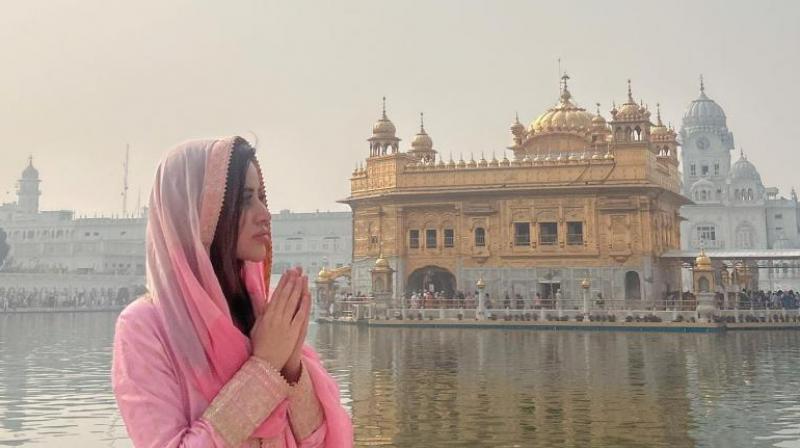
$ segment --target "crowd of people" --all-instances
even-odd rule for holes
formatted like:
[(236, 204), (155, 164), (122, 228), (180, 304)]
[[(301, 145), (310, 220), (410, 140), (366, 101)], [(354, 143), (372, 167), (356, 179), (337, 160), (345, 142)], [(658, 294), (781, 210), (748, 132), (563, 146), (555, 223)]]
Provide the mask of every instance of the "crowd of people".
[[(792, 290), (786, 291), (779, 290), (775, 291), (751, 290), (745, 290), (738, 294), (738, 302), (737, 304), (739, 309), (796, 309), (800, 308), (800, 292), (796, 292)], [(717, 301), (720, 308), (724, 307), (724, 296), (717, 294)], [(733, 304), (729, 302), (727, 308), (732, 308)]]
[[(537, 292), (526, 297), (519, 293), (511, 295), (507, 291), (502, 299), (494, 298), (488, 293), (482, 293), (478, 291), (464, 293), (463, 291), (457, 290), (451, 293), (444, 291), (415, 291), (407, 295), (405, 306), (410, 309), (437, 309), (442, 308), (465, 309), (476, 309), (479, 305), (479, 295), (483, 294), (484, 301), (483, 305), (485, 309), (532, 310), (545, 309), (574, 308), (580, 305), (578, 301), (565, 299), (559, 289), (551, 294), (544, 294)], [(592, 299), (593, 307), (602, 308), (606, 306), (606, 301), (599, 291)]]
[(90, 290), (62, 288), (0, 288), (0, 311), (12, 311), (20, 309), (50, 309), (122, 307), (145, 291), (143, 287), (135, 288), (94, 288)]

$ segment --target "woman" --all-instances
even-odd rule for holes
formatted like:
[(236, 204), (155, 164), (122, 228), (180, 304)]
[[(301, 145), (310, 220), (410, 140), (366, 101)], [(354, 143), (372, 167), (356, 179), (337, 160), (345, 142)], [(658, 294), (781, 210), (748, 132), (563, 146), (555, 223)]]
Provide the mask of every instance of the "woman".
[(122, 417), (135, 447), (336, 447), (352, 445), (352, 428), (348, 415), (340, 405), (338, 388), (311, 348), (303, 345), (309, 318), (310, 300), (307, 277), (298, 269), (288, 270), (266, 302), (271, 258), (270, 216), (267, 208), (263, 182), (253, 148), (239, 137), (215, 140), (189, 141), (169, 152), (159, 165), (150, 201), (146, 243), (148, 293), (128, 306), (119, 316), (116, 328), (111, 382)]

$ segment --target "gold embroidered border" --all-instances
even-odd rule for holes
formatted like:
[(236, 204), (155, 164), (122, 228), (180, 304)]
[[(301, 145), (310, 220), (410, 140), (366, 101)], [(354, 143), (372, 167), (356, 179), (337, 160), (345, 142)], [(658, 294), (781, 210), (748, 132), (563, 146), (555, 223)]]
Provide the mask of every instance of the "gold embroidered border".
[(291, 388), (278, 371), (265, 361), (252, 356), (220, 391), (204, 413), (202, 418), (209, 422), (230, 447), (240, 447), (260, 424), (266, 419), (276, 406), (288, 397)]
[(289, 395), (289, 418), (293, 433), (298, 442), (308, 437), (316, 430), (320, 427), (324, 420), (324, 414), (320, 403), (313, 388), (313, 384), (305, 366), (301, 364), (301, 375), (297, 383), (291, 387)]

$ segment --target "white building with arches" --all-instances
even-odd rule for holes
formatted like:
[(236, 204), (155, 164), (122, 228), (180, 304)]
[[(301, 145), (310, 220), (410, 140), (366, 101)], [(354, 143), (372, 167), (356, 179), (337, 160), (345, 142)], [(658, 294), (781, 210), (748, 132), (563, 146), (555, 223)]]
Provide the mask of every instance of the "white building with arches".
[[(736, 162), (732, 162), (731, 154), (735, 147), (733, 134), (727, 127), (726, 114), (720, 105), (706, 95), (704, 85), (701, 79), (700, 96), (690, 103), (683, 118), (680, 136), (682, 149), (683, 193), (695, 203), (681, 207), (681, 216), (686, 219), (681, 223), (681, 246), (684, 251), (696, 251), (703, 247), (707, 250), (719, 251), (788, 249), (800, 247), (800, 209), (794, 189), (788, 198), (781, 196), (777, 188), (765, 186), (757, 169), (740, 149)], [(789, 276), (796, 277), (800, 270), (798, 263), (781, 262), (775, 270), (779, 278), (785, 270)], [(762, 284), (774, 273), (762, 273)]]
[(26, 294), (54, 294), (55, 289), (62, 295), (80, 295), (91, 296), (93, 292), (129, 298), (143, 289), (145, 281), (145, 235), (147, 220), (144, 210), (135, 216), (113, 217), (76, 217), (72, 210), (41, 211), (39, 207), (40, 183), (39, 173), (30, 159), (17, 184), (17, 201), (0, 204), (0, 248), (4, 248), (0, 265), (0, 293), (11, 291), (27, 291)]

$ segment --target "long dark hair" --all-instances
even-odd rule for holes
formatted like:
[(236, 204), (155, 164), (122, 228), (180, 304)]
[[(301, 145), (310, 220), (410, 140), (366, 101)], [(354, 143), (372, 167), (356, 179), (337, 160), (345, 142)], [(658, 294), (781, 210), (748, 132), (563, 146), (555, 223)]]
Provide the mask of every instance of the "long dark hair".
[(247, 172), (250, 163), (255, 157), (255, 150), (248, 142), (238, 136), (234, 141), (234, 145), (227, 174), (226, 187), (222, 208), (210, 249), (210, 259), (229, 307), (233, 322), (247, 336), (255, 323), (255, 315), (249, 295), (240, 274), (243, 263), (237, 256), (237, 249), (239, 233), (239, 225), (243, 204), (243, 198)]

